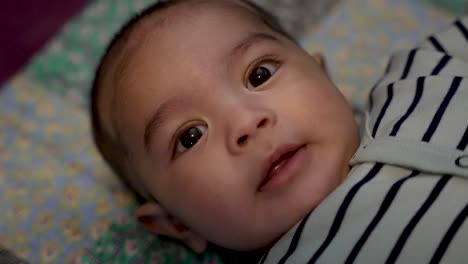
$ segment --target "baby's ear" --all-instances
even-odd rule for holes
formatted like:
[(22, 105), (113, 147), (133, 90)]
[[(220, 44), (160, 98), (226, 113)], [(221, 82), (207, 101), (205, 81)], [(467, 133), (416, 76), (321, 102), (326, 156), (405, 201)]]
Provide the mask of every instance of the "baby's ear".
[(135, 210), (135, 215), (140, 223), (149, 231), (154, 234), (166, 236), (181, 240), (186, 245), (197, 253), (201, 253), (205, 251), (207, 246), (207, 241), (194, 233), (185, 225), (170, 215), (158, 204), (154, 202), (147, 202)]

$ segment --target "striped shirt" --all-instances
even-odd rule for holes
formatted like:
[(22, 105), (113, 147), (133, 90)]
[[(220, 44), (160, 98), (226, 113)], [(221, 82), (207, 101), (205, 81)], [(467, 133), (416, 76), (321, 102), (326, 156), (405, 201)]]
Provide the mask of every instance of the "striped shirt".
[(456, 21), (445, 31), (431, 36), (415, 49), (400, 51), (393, 55), (383, 76), (371, 91), (366, 117), (363, 124), (361, 144), (351, 161), (352, 168), (346, 180), (316, 208), (299, 222), (264, 255), (259, 263), (456, 263), (468, 263), (468, 151), (468, 17)]

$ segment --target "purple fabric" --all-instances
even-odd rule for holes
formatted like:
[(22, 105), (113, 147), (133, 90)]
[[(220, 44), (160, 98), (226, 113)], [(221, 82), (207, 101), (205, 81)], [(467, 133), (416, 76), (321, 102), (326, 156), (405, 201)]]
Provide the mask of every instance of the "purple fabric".
[(17, 1), (11, 0), (0, 0), (0, 24), (2, 28), (0, 35), (0, 86), (4, 82), (23, 66), (31, 56), (45, 44), (49, 38), (51, 38), (69, 18), (83, 7), (87, 0), (21, 0)]

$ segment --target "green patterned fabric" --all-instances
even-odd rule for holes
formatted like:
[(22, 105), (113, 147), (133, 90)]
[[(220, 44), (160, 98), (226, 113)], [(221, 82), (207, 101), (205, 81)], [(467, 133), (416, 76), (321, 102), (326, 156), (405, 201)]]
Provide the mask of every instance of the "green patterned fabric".
[(118, 221), (114, 221), (111, 225), (108, 232), (98, 239), (93, 247), (83, 252), (82, 258), (76, 260), (79, 263), (94, 264), (107, 263), (124, 264), (131, 263), (148, 264), (152, 263), (165, 264), (170, 264), (174, 263), (187, 264), (203, 263), (210, 264), (221, 263), (218, 256), (212, 252), (208, 252), (202, 255), (198, 255), (192, 251), (186, 250), (183, 246), (172, 240), (159, 238), (150, 234), (139, 225), (131, 218), (125, 217), (121, 217)]
[(426, 0), (429, 2), (441, 7), (442, 8), (446, 10), (454, 13), (460, 15), (467, 11), (468, 11), (468, 2), (465, 0)]
[(63, 97), (66, 101), (74, 103), (80, 106), (87, 106), (87, 95), (94, 75), (95, 67), (106, 46), (115, 32), (132, 16), (146, 7), (150, 4), (156, 2), (153, 0), (94, 0), (76, 17), (63, 28), (62, 32), (49, 43), (44, 50), (37, 55), (26, 68), (26, 74), (37, 81), (51, 92)]

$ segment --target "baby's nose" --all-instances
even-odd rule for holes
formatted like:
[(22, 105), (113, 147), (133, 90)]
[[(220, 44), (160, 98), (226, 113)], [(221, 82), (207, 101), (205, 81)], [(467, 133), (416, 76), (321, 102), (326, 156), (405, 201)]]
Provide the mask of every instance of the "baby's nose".
[[(247, 142), (249, 138), (249, 134), (252, 136), (255, 134), (256, 130), (255, 128), (254, 130), (249, 133), (245, 133), (247, 134), (240, 136), (237, 140), (237, 145), (240, 146), (247, 144)], [(263, 118), (256, 126), (256, 128), (259, 129), (267, 125), (268, 121), (266, 118)]]
[(249, 147), (247, 146), (254, 144), (254, 141), (268, 133), (268, 129), (269, 131), (276, 121), (276, 116), (272, 111), (264, 110), (260, 110), (253, 113), (246, 114), (239, 116), (229, 124), (230, 130), (230, 134), (228, 138), (228, 144), (230, 151), (234, 154), (239, 154)]

